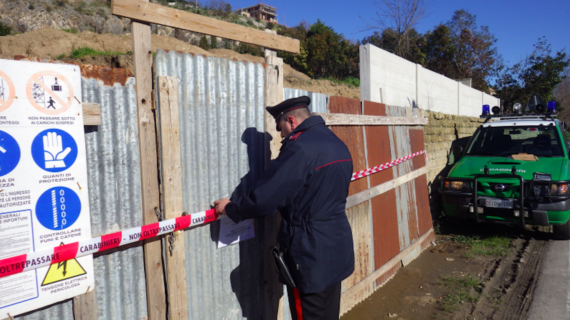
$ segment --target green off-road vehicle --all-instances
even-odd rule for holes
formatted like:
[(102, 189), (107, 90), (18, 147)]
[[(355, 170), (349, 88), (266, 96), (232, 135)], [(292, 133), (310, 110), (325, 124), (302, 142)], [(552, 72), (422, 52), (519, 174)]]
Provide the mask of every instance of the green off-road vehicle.
[(546, 106), (538, 96), (534, 95), (526, 107), (527, 113), (521, 113), (522, 106), (519, 102), (513, 106), (513, 114), (501, 114), (500, 107), (493, 107), (493, 115), (490, 114), (488, 105), (483, 106), (483, 116), (486, 120), (475, 132), (465, 147), (453, 146), (453, 153), (458, 159), (446, 177), (440, 177), (439, 191), (442, 196), (444, 214), (451, 217), (472, 219), (479, 222), (547, 226), (553, 225), (554, 238), (566, 240), (570, 239), (570, 184), (569, 145), (564, 130), (564, 122), (555, 119), (556, 111), (555, 103), (551, 101)]

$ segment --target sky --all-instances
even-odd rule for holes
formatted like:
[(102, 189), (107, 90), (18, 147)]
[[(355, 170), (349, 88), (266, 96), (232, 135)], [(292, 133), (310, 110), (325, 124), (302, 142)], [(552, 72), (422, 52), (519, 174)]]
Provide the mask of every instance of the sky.
[[(533, 45), (544, 35), (554, 52), (565, 49), (570, 56), (570, 0), (467, 0), (426, 0), (432, 2), (427, 10), (428, 16), (417, 24), (416, 29), (421, 33), (431, 30), (437, 25), (448, 21), (455, 10), (464, 9), (476, 16), (476, 21), (479, 26), (486, 25), (498, 40), (496, 44), (499, 52), (507, 65), (511, 65), (521, 60), (533, 51)], [(279, 22), (288, 26), (294, 26), (304, 20), (311, 24), (320, 19), (327, 25), (332, 27), (336, 32), (341, 33), (348, 39), (359, 40), (373, 33), (371, 30), (363, 31), (376, 15), (378, 1), (314, 0), (262, 0), (263, 3), (277, 8)], [(257, 2), (250, 0), (225, 0), (235, 9), (252, 5)], [(208, 0), (201, 0), (207, 4)]]

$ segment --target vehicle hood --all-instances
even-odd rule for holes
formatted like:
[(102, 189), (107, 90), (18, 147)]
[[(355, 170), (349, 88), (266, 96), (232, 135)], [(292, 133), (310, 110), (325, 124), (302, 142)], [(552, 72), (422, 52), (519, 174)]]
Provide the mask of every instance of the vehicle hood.
[(454, 165), (447, 177), (455, 177), (470, 178), (477, 174), (484, 174), (484, 166), (488, 166), (490, 174), (498, 174), (503, 173), (510, 174), (513, 167), (516, 167), (517, 174), (522, 176), (526, 180), (532, 180), (535, 172), (545, 173), (550, 174), (553, 181), (560, 180), (569, 180), (569, 160), (564, 157), (544, 157), (538, 158), (538, 161), (529, 161), (515, 160), (504, 157), (465, 156)]

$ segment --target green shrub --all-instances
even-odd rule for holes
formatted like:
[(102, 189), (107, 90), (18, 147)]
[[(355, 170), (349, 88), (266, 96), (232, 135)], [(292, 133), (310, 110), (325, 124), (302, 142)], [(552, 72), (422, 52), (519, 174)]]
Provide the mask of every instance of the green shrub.
[(61, 54), (59, 55), (54, 59), (59, 60), (60, 60), (64, 58), (65, 56), (65, 54)]
[(75, 34), (79, 31), (75, 28), (68, 28), (66, 29), (62, 29), (62, 31), (69, 33)]
[(236, 47), (235, 51), (236, 51), (241, 54), (250, 54), (254, 56), (264, 56), (263, 50), (258, 46), (250, 45), (245, 43), (241, 43)]
[(29, 4), (28, 9), (30, 10), (34, 10), (35, 8), (33, 4)]
[(267, 29), (269, 29), (273, 30), (275, 28), (275, 24), (271, 22), (268, 22), (266, 26)]
[(5, 36), (10, 34), (11, 32), (11, 28), (9, 26), (5, 25), (0, 22), (0, 36)]
[(200, 40), (199, 47), (205, 50), (210, 50), (210, 46), (205, 35), (204, 34)]
[(217, 43), (217, 37), (215, 36), (211, 36), (210, 41), (210, 45), (211, 49), (216, 49), (218, 48)]
[(72, 51), (70, 55), (71, 58), (78, 59), (87, 56), (109, 56), (124, 55), (125, 53), (110, 51), (106, 51), (104, 52), (95, 50), (91, 48), (87, 47), (82, 47)]

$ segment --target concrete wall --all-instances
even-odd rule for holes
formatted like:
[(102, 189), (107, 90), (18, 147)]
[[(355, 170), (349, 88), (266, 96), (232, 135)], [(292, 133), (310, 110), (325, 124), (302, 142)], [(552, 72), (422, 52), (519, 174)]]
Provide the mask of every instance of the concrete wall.
[(471, 88), (459, 82), (424, 68), (420, 65), (413, 63), (370, 44), (360, 46), (360, 62), (361, 100), (365, 100), (392, 105), (407, 107), (411, 106), (434, 112), (439, 112), (452, 115), (471, 116), (480, 116), (483, 103), (492, 106), (500, 105), (499, 99), (477, 90)]

